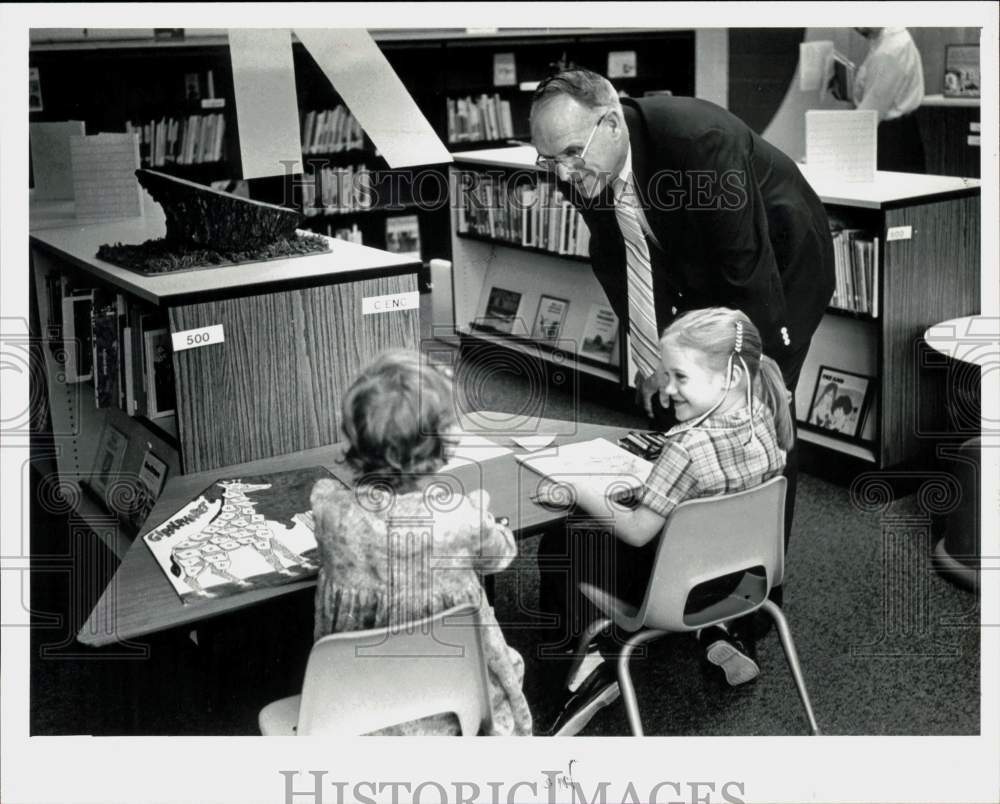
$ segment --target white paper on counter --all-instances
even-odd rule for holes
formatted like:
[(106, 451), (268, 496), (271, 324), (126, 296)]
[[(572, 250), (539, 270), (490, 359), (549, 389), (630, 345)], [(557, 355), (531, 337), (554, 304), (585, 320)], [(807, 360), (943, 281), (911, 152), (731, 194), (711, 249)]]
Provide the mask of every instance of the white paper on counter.
[(877, 156), (877, 136), (878, 114), (876, 110), (808, 110), (806, 114), (806, 160), (809, 170), (833, 175), (843, 182), (873, 182), (875, 175)]

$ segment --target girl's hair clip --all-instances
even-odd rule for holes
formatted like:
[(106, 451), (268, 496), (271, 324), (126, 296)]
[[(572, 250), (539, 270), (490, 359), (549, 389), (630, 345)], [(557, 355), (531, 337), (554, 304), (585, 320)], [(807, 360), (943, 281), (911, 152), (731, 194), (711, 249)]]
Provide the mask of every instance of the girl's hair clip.
[(737, 355), (741, 353), (743, 342), (743, 326), (742, 321), (738, 320), (735, 322), (736, 332), (736, 337), (734, 347), (734, 351)]

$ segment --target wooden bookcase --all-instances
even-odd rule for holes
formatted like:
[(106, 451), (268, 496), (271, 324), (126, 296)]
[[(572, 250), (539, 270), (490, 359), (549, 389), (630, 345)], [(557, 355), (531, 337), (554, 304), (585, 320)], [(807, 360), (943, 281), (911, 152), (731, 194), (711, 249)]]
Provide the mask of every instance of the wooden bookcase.
[[(97, 247), (108, 242), (139, 243), (166, 232), (161, 213), (156, 205), (145, 217), (107, 223), (31, 229), (30, 248), (41, 335), (51, 332), (46, 277), (53, 273), (70, 275), (77, 286), (99, 286), (141, 302), (160, 315), (170, 334), (222, 325), (224, 342), (172, 352), (176, 415), (151, 421), (130, 416), (115, 407), (96, 409), (93, 382), (68, 382), (56, 349), (44, 348), (46, 387), (59, 477), (76, 495), (91, 473), (104, 425), (110, 422), (137, 445), (156, 441), (158, 455), (168, 462), (171, 473), (189, 473), (276, 456), (331, 444), (339, 440), (341, 397), (351, 381), (376, 355), (388, 348), (416, 348), (419, 337), (419, 311), (416, 302), (419, 262), (360, 245), (333, 240), (330, 253), (147, 277), (96, 259)], [(408, 308), (385, 313), (365, 314), (366, 299), (410, 293)], [(84, 508), (107, 525), (108, 513), (94, 504)], [(49, 219), (46, 225), (67, 222)]]
[(938, 95), (927, 95), (915, 113), (917, 122), (924, 149), (927, 172), (931, 174), (979, 178), (981, 153), (981, 119), (980, 98), (955, 98)]
[[(829, 366), (873, 378), (874, 394), (859, 438), (850, 441), (801, 427), (801, 439), (881, 467), (901, 464), (918, 456), (925, 448), (925, 437), (942, 418), (941, 401), (921, 364), (922, 333), (933, 323), (980, 311), (980, 182), (954, 177), (879, 173), (871, 184), (849, 184), (811, 173), (802, 165), (803, 172), (831, 213), (878, 239), (876, 262), (878, 308), (870, 315), (830, 309), (816, 333), (796, 391), (796, 409), (801, 420), (807, 416), (820, 366)], [(452, 210), (453, 287), (456, 334), (468, 339), (485, 339), (516, 351), (571, 366), (582, 372), (622, 385), (618, 365), (596, 366), (573, 355), (590, 305), (608, 302), (587, 261), (458, 233), (458, 209)], [(464, 170), (523, 174), (534, 171), (534, 148), (517, 147), (456, 153), (452, 175), (454, 185)], [(473, 325), (484, 316), (489, 291), (494, 286), (521, 292), (519, 336), (485, 335)], [(570, 301), (559, 350), (526, 337), (542, 293)]]

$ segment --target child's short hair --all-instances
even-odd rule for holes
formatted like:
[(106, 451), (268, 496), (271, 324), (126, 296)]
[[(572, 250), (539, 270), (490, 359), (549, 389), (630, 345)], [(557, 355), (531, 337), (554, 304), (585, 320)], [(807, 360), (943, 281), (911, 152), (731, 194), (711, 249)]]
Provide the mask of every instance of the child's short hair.
[(721, 307), (714, 307), (689, 311), (676, 318), (662, 334), (661, 347), (671, 343), (701, 353), (705, 367), (721, 372), (726, 371), (731, 356), (738, 351), (746, 366), (754, 394), (768, 405), (775, 417), (775, 427), (779, 446), (787, 450), (794, 444), (794, 429), (790, 412), (788, 395), (780, 369), (774, 361), (763, 353), (760, 332), (743, 311)]
[(352, 467), (365, 474), (379, 474), (379, 480), (397, 489), (412, 485), (420, 475), (436, 471), (447, 462), (450, 448), (449, 433), (455, 422), (452, 385), (449, 379), (431, 366), (416, 351), (394, 350), (381, 355), (360, 374), (348, 390), (342, 402), (342, 429), (350, 445), (345, 457)]

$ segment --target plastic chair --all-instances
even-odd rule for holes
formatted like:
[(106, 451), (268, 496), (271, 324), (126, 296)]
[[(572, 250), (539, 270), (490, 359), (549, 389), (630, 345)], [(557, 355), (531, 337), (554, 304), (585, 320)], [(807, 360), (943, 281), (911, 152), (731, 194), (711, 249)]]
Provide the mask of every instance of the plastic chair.
[[(784, 504), (786, 479), (779, 476), (753, 489), (722, 496), (687, 501), (675, 508), (662, 530), (651, 577), (639, 609), (590, 584), (580, 584), (581, 591), (605, 616), (591, 624), (581, 639), (578, 658), (570, 672), (572, 677), (590, 641), (612, 623), (633, 634), (626, 642), (618, 658), (618, 678), (632, 733), (638, 736), (644, 734), (628, 664), (635, 647), (670, 633), (694, 631), (763, 609), (773, 618), (813, 734), (819, 734), (789, 628), (781, 609), (767, 598), (770, 589), (782, 581), (784, 565)], [(737, 588), (724, 599), (697, 611), (684, 611), (690, 591), (699, 584), (737, 572), (744, 572)]]
[(463, 604), (428, 618), (392, 628), (336, 633), (316, 641), (309, 656), (301, 695), (281, 699), (265, 706), (259, 713), (259, 728), (264, 736), (353, 736), (448, 711), (457, 715), (463, 736), (473, 736), (493, 725), (478, 610), (473, 604)]

